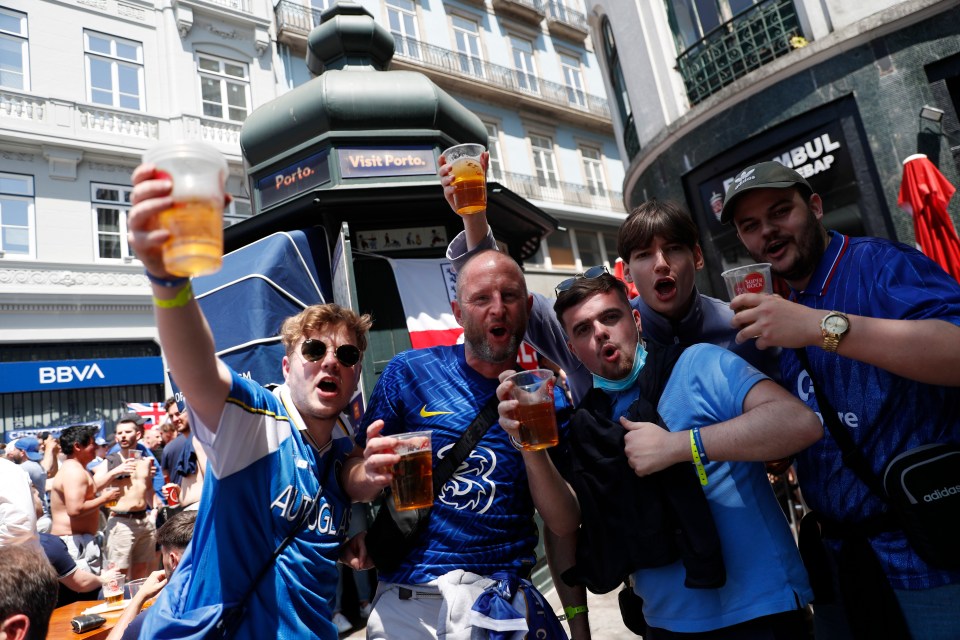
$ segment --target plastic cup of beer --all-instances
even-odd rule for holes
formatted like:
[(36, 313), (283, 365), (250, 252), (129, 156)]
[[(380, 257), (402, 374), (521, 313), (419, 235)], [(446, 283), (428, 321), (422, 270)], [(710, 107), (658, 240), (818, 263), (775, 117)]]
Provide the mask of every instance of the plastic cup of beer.
[(434, 500), (434, 495), (432, 474), (433, 464), (431, 441), (432, 430), (390, 435), (399, 441), (394, 450), (395, 453), (401, 456), (400, 461), (394, 466), (391, 487), (396, 509), (400, 511), (431, 507)]
[(556, 446), (559, 440), (554, 402), (554, 390), (555, 382), (553, 372), (546, 368), (517, 372), (506, 379), (514, 383), (512, 397), (518, 401), (517, 416), (519, 422), (520, 444), (524, 450), (535, 451)]
[(456, 212), (460, 215), (470, 215), (486, 209), (487, 203), (486, 177), (481, 164), (481, 155), (485, 149), (481, 144), (460, 144), (447, 149), (443, 153), (446, 161), (451, 167), (451, 172), (453, 176), (454, 198), (454, 205)]
[(126, 457), (133, 460), (138, 461), (142, 458), (143, 452), (138, 449), (131, 449), (126, 452)]
[(729, 297), (732, 298), (743, 293), (758, 293), (773, 294), (771, 275), (771, 263), (759, 263), (733, 268), (725, 271), (721, 274), (724, 279)]
[(165, 269), (172, 275), (185, 277), (203, 275), (218, 271), (222, 265), (223, 245), (223, 225), (222, 216), (228, 165), (222, 154), (211, 146), (193, 141), (179, 141), (150, 148), (143, 156), (144, 162), (154, 164), (162, 175), (172, 181), (173, 207), (160, 213), (159, 218), (160, 227), (170, 232), (170, 237), (163, 246), (162, 252)]
[(123, 573), (118, 573), (110, 578), (103, 586), (103, 594), (106, 600), (108, 607), (121, 603), (124, 598), (124, 591), (125, 577)]
[(129, 599), (133, 599), (136, 594), (144, 584), (147, 578), (141, 578), (136, 580), (126, 581), (126, 597)]

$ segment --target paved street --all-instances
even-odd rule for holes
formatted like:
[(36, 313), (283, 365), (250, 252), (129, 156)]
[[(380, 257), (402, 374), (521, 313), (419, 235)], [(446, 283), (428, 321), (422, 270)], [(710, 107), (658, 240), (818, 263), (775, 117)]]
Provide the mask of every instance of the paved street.
[[(621, 619), (617, 597), (618, 589), (608, 594), (602, 595), (588, 594), (588, 606), (590, 610), (591, 631), (594, 640), (634, 640), (640, 638), (625, 628)], [(561, 611), (561, 607), (555, 590), (551, 588), (545, 595), (556, 611)], [(341, 637), (347, 639), (360, 639), (365, 638), (365, 628), (358, 628)]]

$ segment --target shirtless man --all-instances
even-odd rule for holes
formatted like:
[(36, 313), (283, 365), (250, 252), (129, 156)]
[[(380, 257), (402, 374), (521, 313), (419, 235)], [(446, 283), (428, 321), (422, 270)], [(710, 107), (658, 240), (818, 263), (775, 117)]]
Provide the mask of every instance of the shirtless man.
[(152, 456), (142, 454), (137, 445), (142, 436), (143, 428), (136, 420), (136, 414), (124, 414), (116, 424), (116, 439), (121, 449), (111, 454), (95, 469), (94, 478), (97, 485), (118, 488), (121, 494), (116, 503), (111, 506), (106, 529), (106, 554), (109, 567), (124, 573), (128, 579), (136, 579), (147, 576), (156, 562), (155, 526), (147, 514), (147, 506), (156, 506), (152, 481), (154, 473)]
[(61, 537), (66, 544), (69, 552), (80, 568), (99, 575), (101, 568), (100, 539), (98, 535), (99, 511), (102, 506), (120, 496), (120, 489), (110, 486), (97, 497), (94, 481), (85, 467), (94, 458), (96, 445), (94, 439), (97, 428), (89, 425), (77, 425), (65, 429), (60, 436), (60, 447), (66, 458), (63, 462), (54, 480), (51, 495), (51, 510), (52, 524), (50, 533)]

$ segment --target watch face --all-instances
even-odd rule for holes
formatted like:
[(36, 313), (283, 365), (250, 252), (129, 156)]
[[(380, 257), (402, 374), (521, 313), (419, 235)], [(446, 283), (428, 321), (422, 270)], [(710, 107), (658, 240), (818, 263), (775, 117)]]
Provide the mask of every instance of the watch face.
[(839, 315), (831, 315), (824, 318), (823, 327), (829, 334), (842, 334), (848, 329), (848, 323), (847, 319)]

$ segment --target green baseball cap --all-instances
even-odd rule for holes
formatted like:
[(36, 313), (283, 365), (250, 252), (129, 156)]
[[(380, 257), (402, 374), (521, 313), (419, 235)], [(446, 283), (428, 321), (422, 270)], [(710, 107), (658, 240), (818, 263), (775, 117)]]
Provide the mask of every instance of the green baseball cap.
[(813, 191), (807, 180), (794, 170), (776, 161), (768, 161), (749, 166), (737, 174), (727, 190), (719, 221), (724, 224), (731, 223), (734, 211), (734, 203), (737, 197), (746, 192), (754, 189), (767, 188), (781, 189), (798, 186), (805, 188), (809, 194)]

